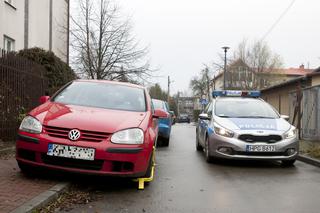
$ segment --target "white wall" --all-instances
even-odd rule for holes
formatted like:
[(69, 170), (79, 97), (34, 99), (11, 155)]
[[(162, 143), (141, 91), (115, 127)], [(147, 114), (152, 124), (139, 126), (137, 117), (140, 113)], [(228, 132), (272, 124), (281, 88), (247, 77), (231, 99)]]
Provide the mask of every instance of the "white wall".
[[(5, 3), (4, 0), (0, 0), (0, 48), (3, 48), (4, 42), (4, 34), (15, 40), (15, 49), (16, 51), (24, 48), (25, 26), (25, 0), (14, 0), (15, 9)], [(50, 36), (49, 37), (50, 19), (50, 0), (29, 0), (28, 42), (28, 48), (39, 47), (49, 50)], [(52, 0), (52, 4), (53, 8), (52, 13), (52, 51), (65, 62), (67, 62), (67, 54), (68, 46), (67, 42), (68, 34), (67, 28), (68, 16), (68, 4), (66, 0)]]
[(4, 0), (0, 0), (0, 48), (3, 48), (4, 42), (4, 35), (5, 35), (15, 40), (15, 50), (18, 50), (24, 48), (24, 1), (20, 0), (15, 0), (13, 5), (16, 9), (13, 8), (6, 3), (5, 4)]
[(67, 36), (68, 30), (67, 32), (68, 11), (68, 5), (66, 1), (67, 0), (53, 0), (53, 10), (52, 31), (52, 51), (59, 57), (64, 61), (67, 61)]
[(29, 48), (36, 47), (41, 47), (47, 50), (49, 49), (49, 0), (29, 0), (29, 39), (28, 46)]

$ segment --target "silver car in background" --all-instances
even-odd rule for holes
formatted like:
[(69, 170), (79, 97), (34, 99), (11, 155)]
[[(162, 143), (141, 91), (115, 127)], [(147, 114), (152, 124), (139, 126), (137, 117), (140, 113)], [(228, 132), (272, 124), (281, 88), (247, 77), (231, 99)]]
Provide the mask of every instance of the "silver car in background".
[(263, 100), (258, 97), (260, 93), (257, 91), (252, 92), (230, 91), (213, 91), (214, 100), (206, 107), (204, 112), (200, 114), (196, 130), (196, 147), (198, 151), (204, 150), (207, 162), (211, 162), (216, 158), (255, 160), (281, 160), (284, 166), (290, 166), (294, 164), (299, 151), (299, 146), (296, 128), (287, 121), (288, 116), (282, 116), (271, 106)]

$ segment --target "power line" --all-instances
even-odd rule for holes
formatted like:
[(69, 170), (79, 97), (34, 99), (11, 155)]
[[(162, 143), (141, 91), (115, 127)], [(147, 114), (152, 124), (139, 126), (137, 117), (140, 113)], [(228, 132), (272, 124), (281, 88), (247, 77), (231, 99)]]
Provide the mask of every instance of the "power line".
[(292, 0), (290, 4), (289, 5), (279, 17), (275, 22), (270, 28), (264, 35), (261, 40), (264, 40), (272, 31), (282, 19), (288, 12), (294, 4), (296, 1), (297, 0)]

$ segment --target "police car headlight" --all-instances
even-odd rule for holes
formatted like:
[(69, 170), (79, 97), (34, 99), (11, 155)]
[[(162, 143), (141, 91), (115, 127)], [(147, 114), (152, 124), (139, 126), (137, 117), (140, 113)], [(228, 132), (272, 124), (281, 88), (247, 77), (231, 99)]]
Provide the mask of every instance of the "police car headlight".
[(214, 123), (214, 129), (215, 133), (221, 136), (232, 138), (234, 136), (234, 132), (232, 132), (232, 131), (225, 128), (216, 123)]
[(284, 135), (284, 139), (286, 139), (295, 138), (297, 134), (297, 129), (293, 127), (291, 127), (289, 131), (287, 131)]
[(132, 128), (134, 129), (130, 129), (122, 130), (113, 134), (111, 138), (111, 142), (113, 143), (120, 144), (143, 144), (144, 140), (144, 134), (142, 130), (138, 128)]
[(19, 129), (20, 130), (26, 132), (32, 133), (39, 134), (42, 132), (42, 126), (40, 122), (36, 119), (30, 116), (26, 116), (22, 121), (20, 126)]

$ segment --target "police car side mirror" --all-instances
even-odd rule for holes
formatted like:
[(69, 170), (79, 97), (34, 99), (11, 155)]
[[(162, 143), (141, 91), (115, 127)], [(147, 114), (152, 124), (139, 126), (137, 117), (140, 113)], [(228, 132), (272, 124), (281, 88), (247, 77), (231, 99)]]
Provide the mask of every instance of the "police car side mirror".
[(287, 121), (289, 121), (289, 116), (287, 115), (280, 115), (281, 118)]
[(210, 119), (209, 115), (205, 113), (201, 113), (200, 115), (199, 113), (199, 118), (202, 120), (210, 120)]

